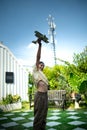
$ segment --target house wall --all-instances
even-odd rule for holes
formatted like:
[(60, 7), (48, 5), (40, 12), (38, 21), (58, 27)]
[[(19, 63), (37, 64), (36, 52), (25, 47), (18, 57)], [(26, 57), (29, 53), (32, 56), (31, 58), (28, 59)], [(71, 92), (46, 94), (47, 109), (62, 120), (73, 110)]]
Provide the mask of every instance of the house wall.
[[(28, 90), (28, 73), (25, 68), (25, 67), (22, 66), (18, 61), (11, 51), (5, 46), (0, 42), (0, 100), (2, 100), (2, 97), (7, 97), (5, 96), (9, 94), (16, 95), (16, 94), (20, 95), (22, 100), (28, 100), (28, 94), (27, 96)], [(6, 80), (6, 72), (11, 72), (13, 73), (13, 83), (7, 83)], [(11, 78), (12, 78), (12, 77), (8, 77), (8, 79)]]

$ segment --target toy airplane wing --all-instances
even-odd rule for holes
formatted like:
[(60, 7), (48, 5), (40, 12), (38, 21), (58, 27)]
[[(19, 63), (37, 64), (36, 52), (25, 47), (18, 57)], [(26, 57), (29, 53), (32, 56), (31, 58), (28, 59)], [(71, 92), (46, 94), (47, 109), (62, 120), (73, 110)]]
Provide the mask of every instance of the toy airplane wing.
[[(45, 43), (49, 43), (48, 38), (47, 39), (46, 35), (44, 35), (41, 33), (37, 31), (35, 31), (35, 36), (39, 38), (45, 42)], [(36, 43), (35, 40), (34, 43)]]

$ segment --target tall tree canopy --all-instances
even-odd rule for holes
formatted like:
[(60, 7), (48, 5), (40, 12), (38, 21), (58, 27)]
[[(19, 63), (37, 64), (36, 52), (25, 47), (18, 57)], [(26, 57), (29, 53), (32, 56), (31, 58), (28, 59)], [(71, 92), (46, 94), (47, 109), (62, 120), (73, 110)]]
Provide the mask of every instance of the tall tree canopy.
[(84, 49), (84, 51), (78, 54), (74, 54), (73, 61), (74, 63), (77, 67), (80, 72), (87, 73), (87, 45)]

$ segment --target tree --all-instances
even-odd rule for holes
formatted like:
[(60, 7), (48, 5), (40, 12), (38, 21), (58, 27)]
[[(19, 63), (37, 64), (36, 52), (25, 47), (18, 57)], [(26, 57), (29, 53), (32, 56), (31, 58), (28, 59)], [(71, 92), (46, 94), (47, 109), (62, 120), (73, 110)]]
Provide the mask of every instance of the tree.
[(78, 88), (80, 77), (79, 79), (79, 74), (75, 65), (74, 64), (70, 64), (69, 62), (58, 58), (58, 60), (59, 60), (64, 63), (63, 68), (62, 75), (64, 76), (68, 86), (67, 88), (69, 92), (72, 91), (78, 92)]
[(87, 105), (87, 80), (85, 80), (80, 84), (79, 89), (80, 93), (84, 95), (85, 101)]
[(46, 67), (44, 70), (44, 72), (48, 79), (49, 83), (51, 89), (57, 89), (58, 85), (57, 76), (58, 78), (57, 70), (53, 68), (55, 67)]
[(80, 72), (87, 73), (87, 46), (86, 46), (83, 51), (84, 52), (82, 52), (78, 54), (76, 54), (74, 53), (73, 61), (74, 63), (77, 67)]
[(78, 54), (74, 54), (74, 60), (73, 60), (76, 66), (79, 73), (80, 81), (80, 83), (78, 87), (80, 93), (84, 95), (85, 96), (85, 100), (87, 100), (87, 45), (84, 50), (82, 50), (84, 51)]
[(69, 87), (65, 73), (65, 67), (62, 65), (55, 65), (54, 67), (50, 68), (51, 67), (46, 67), (44, 70), (44, 72), (48, 79), (50, 85), (50, 89), (55, 89), (59, 90), (62, 89), (66, 90), (68, 87), (69, 89)]

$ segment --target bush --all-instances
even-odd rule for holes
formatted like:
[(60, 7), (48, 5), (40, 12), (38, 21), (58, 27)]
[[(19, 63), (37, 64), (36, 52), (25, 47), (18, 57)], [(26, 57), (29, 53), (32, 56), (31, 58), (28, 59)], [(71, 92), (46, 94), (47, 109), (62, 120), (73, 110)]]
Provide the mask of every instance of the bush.
[(21, 101), (21, 97), (19, 95), (15, 95), (13, 96), (10, 94), (8, 95), (4, 98), (3, 96), (2, 100), (2, 104), (9, 104), (14, 103), (20, 101)]
[(21, 101), (21, 97), (18, 95), (14, 95), (13, 98), (13, 102), (17, 102)]

